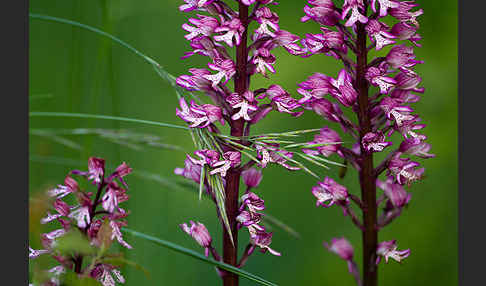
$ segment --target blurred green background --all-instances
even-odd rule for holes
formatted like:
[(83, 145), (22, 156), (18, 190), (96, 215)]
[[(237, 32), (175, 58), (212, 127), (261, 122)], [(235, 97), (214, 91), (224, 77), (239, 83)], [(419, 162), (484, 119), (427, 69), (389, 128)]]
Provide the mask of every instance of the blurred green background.
[[(428, 125), (425, 131), (437, 157), (425, 162), (427, 178), (412, 187), (413, 198), (409, 207), (402, 216), (379, 234), (379, 240), (397, 239), (400, 249), (411, 248), (412, 254), (402, 265), (394, 262), (380, 265), (380, 285), (457, 285), (457, 21), (457, 2), (453, 0), (437, 1), (417, 0), (426, 13), (420, 19), (423, 48), (416, 49), (417, 57), (426, 61), (416, 69), (422, 77), (426, 93), (414, 107)], [(157, 76), (152, 67), (127, 50), (96, 34), (67, 25), (30, 19), (30, 111), (75, 112), (121, 116), (179, 124), (183, 124), (175, 115), (176, 97), (169, 85)], [(302, 239), (296, 239), (280, 229), (274, 229), (273, 248), (284, 253), (280, 258), (257, 252), (244, 269), (282, 285), (354, 285), (345, 263), (322, 246), (322, 241), (344, 235), (354, 244), (357, 262), (361, 265), (361, 235), (337, 207), (326, 209), (315, 207), (315, 200), (310, 191), (316, 180), (303, 172), (290, 172), (278, 167), (264, 169), (264, 179), (256, 192), (265, 199), (267, 211), (299, 232)], [(64, 176), (73, 168), (86, 169), (88, 156), (104, 157), (111, 167), (125, 161), (136, 171), (145, 171), (173, 178), (173, 168), (182, 166), (186, 152), (192, 152), (194, 147), (188, 133), (182, 130), (100, 120), (32, 117), (29, 128), (121, 128), (159, 136), (163, 143), (181, 146), (185, 151), (177, 151), (145, 146), (138, 150), (93, 136), (66, 136), (83, 148), (68, 147), (48, 137), (31, 134), (29, 138), (30, 149), (29, 186), (31, 195), (63, 182)], [(31, 0), (30, 12), (70, 19), (97, 27), (124, 40), (162, 64), (173, 75), (182, 75), (191, 67), (205, 67), (207, 58), (196, 56), (184, 61), (178, 59), (190, 48), (180, 27), (190, 15), (178, 11), (181, 0)], [(201, 248), (179, 229), (178, 224), (194, 219), (205, 223), (219, 247), (221, 239), (221, 229), (217, 221), (213, 204), (206, 201), (198, 201), (197, 196), (190, 192), (172, 190), (154, 181), (130, 175), (129, 180), (131, 199), (123, 206), (132, 212), (128, 220), (131, 228), (169, 240), (202, 252)], [(150, 270), (150, 278), (132, 267), (123, 270), (128, 285), (218, 285), (219, 279), (211, 266), (127, 235), (126, 239), (135, 247), (125, 255)], [(267, 86), (273, 83), (280, 84), (295, 96), (296, 84), (317, 71), (336, 76), (340, 68), (336, 60), (323, 55), (302, 59), (288, 55), (283, 49), (277, 49), (277, 73), (267, 80), (258, 75), (251, 86)], [(297, 120), (285, 114), (273, 114), (252, 130), (256, 133), (318, 128), (328, 123), (309, 111)], [(281, 28), (299, 35), (319, 32), (317, 24), (299, 22), (306, 0), (283, 0), (273, 9), (279, 14)], [(342, 182), (355, 195), (359, 192), (355, 170), (350, 170)], [(316, 169), (320, 175), (337, 177), (337, 167), (329, 171)], [(30, 234), (30, 244), (39, 247), (39, 236)], [(241, 232), (240, 248), (244, 247), (247, 235)], [(243, 278), (240, 285), (254, 285)]]

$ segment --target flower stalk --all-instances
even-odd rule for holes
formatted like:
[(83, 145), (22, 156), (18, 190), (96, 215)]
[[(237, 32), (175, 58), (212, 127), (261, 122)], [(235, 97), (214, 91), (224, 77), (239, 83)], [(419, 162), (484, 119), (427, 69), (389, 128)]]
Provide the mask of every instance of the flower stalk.
[[(423, 177), (424, 168), (418, 168), (420, 164), (405, 156), (415, 156), (426, 159), (435, 156), (428, 153), (430, 145), (425, 142), (426, 136), (415, 132), (425, 127), (418, 115), (412, 114), (413, 110), (408, 104), (417, 102), (420, 98), (416, 93), (424, 93), (424, 88), (418, 88), (421, 79), (413, 69), (416, 65), (424, 62), (415, 59), (412, 48), (396, 41), (409, 41), (420, 48), (417, 17), (424, 13), (421, 9), (412, 11), (418, 5), (413, 1), (385, 0), (345, 0), (342, 8), (336, 7), (332, 0), (309, 0), (304, 9), (303, 22), (311, 20), (321, 25), (320, 34), (307, 34), (302, 43), (305, 57), (320, 54), (331, 56), (342, 62), (343, 68), (336, 79), (317, 72), (299, 85), (298, 91), (305, 97), (301, 101), (306, 109), (312, 110), (326, 119), (340, 124), (344, 133), (356, 139), (351, 149), (341, 145), (315, 151), (327, 157), (335, 153), (356, 169), (359, 175), (361, 198), (353, 194), (337, 182), (327, 177), (311, 190), (317, 201), (318, 206), (327, 207), (336, 204), (342, 207), (345, 216), (349, 216), (362, 235), (363, 265), (361, 280), (352, 255), (352, 245), (343, 238), (330, 250), (348, 262), (349, 270), (359, 285), (378, 286), (378, 264), (382, 257), (391, 258), (399, 262), (410, 254), (410, 249), (399, 251), (395, 240), (378, 243), (378, 231), (398, 218), (412, 197), (405, 188)], [(374, 152), (382, 152), (393, 143), (386, 140), (396, 132), (404, 138), (398, 149), (389, 152), (376, 168), (373, 163)], [(340, 143), (339, 135), (327, 127), (322, 127), (320, 141), (332, 140)], [(342, 114), (341, 107), (352, 109), (357, 118), (357, 123), (353, 123)], [(368, 57), (371, 50), (379, 51), (388, 45), (393, 45), (386, 56)], [(381, 20), (388, 15), (398, 21), (391, 27)], [(348, 198), (361, 210), (361, 219), (354, 213)], [(346, 53), (350, 52), (355, 54), (355, 62)], [(369, 95), (372, 85), (378, 89)], [(337, 102), (326, 99), (327, 94)], [(379, 195), (377, 187), (383, 190), (383, 194)], [(340, 251), (344, 244), (346, 252)]]

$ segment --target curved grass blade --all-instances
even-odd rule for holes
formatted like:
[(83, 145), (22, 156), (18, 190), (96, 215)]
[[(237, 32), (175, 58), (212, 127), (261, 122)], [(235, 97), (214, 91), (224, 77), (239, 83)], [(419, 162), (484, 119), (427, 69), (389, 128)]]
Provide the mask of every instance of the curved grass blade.
[(149, 63), (156, 66), (160, 66), (161, 65), (154, 60), (139, 51), (132, 46), (116, 37), (112, 35), (94, 27), (70, 20), (41, 14), (29, 13), (29, 17), (31, 18), (44, 20), (62, 23), (67, 24), (91, 31), (106, 37), (114, 41), (135, 53)]
[(255, 275), (225, 263), (220, 262), (206, 257), (205, 256), (194, 251), (183, 247), (174, 243), (151, 236), (131, 229), (123, 228), (121, 231), (143, 239), (172, 250), (185, 255), (190, 256), (194, 258), (202, 261), (206, 263), (211, 264), (225, 270), (233, 273), (262, 285), (274, 286), (278, 284), (276, 284), (268, 281)]
[(162, 127), (168, 127), (172, 128), (179, 129), (189, 130), (189, 128), (185, 126), (176, 125), (167, 123), (145, 120), (141, 119), (104, 115), (92, 114), (76, 113), (56, 112), (29, 112), (29, 117), (68, 117), (79, 118), (98, 119), (119, 121), (126, 122), (137, 123)]
[(276, 218), (272, 216), (266, 212), (264, 217), (263, 218), (263, 222), (277, 227), (280, 228), (294, 237), (298, 239), (302, 238), (301, 237), (299, 233), (289, 226)]
[(46, 138), (65, 146), (76, 150), (82, 150), (82, 146), (75, 142), (71, 140), (65, 138), (61, 136), (59, 136), (45, 132), (41, 130), (36, 130), (30, 129), (29, 132), (30, 134)]

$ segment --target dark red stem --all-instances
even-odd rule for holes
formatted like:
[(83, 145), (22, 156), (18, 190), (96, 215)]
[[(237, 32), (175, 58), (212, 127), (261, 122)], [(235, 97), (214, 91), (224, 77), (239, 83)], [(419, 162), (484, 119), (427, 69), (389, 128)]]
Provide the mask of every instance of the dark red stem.
[[(226, 179), (226, 190), (225, 188), (226, 198), (225, 203), (229, 222), (233, 237), (233, 244), (228, 233), (224, 227), (223, 234), (223, 261), (228, 264), (235, 266), (238, 264), (238, 255), (237, 251), (238, 241), (238, 231), (236, 218), (238, 214), (238, 209), (239, 185), (241, 171), (237, 168), (231, 168), (228, 173)], [(241, 42), (237, 47), (235, 85), (235, 92), (241, 95), (248, 90), (249, 82), (247, 71), (247, 60), (248, 56), (247, 43), (248, 13), (248, 6), (239, 2), (239, 19), (246, 30), (241, 34)], [(241, 119), (231, 122), (231, 135), (237, 137), (243, 136), (245, 120)], [(238, 275), (231, 273), (227, 273), (222, 277), (224, 286), (237, 286), (239, 283)]]
[[(361, 154), (359, 178), (360, 182), (363, 207), (363, 223), (364, 231), (362, 232), (363, 254), (363, 286), (377, 286), (378, 282), (377, 276), (376, 253), (378, 235), (376, 227), (377, 221), (376, 190), (376, 179), (373, 164), (373, 155), (365, 150), (361, 143)], [(360, 143), (363, 136), (372, 130), (369, 113), (369, 100), (368, 98), (369, 86), (365, 76), (367, 65), (367, 53), (365, 24), (357, 23), (357, 57), (356, 86), (359, 92), (358, 101), (358, 105), (359, 109), (358, 116), (360, 132)], [(363, 11), (365, 16), (367, 11), (366, 3)]]

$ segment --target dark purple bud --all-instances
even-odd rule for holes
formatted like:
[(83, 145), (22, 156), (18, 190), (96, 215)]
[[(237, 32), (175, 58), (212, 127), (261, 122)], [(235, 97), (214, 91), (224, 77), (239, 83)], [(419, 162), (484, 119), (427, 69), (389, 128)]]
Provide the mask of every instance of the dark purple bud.
[(242, 172), (241, 175), (246, 186), (250, 188), (257, 188), (260, 183), (262, 179), (262, 173), (261, 171), (256, 169), (257, 168), (251, 168)]

